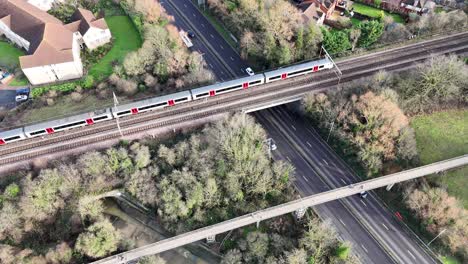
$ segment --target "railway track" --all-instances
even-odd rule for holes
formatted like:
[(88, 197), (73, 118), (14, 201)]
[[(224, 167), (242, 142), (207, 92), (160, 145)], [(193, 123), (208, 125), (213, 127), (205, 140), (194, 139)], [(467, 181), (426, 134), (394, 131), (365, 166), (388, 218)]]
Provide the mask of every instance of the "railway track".
[[(294, 79), (286, 83), (274, 83), (254, 88), (247, 91), (242, 91), (216, 97), (216, 100), (194, 101), (190, 103), (163, 110), (151, 112), (120, 119), (120, 124), (125, 136), (150, 129), (172, 125), (213, 115), (238, 110), (248, 106), (266, 102), (284, 97), (302, 94), (309, 91), (329, 89), (336, 85), (337, 79), (335, 73), (329, 72), (320, 72), (311, 76)], [(411, 66), (414, 62), (424, 60), (432, 54), (455, 52), (464, 53), (468, 51), (468, 31), (445, 38), (414, 44), (407, 48), (399, 48), (377, 53), (378, 57), (368, 55), (341, 61), (337, 63), (343, 74), (341, 78), (342, 83), (370, 75), (384, 69), (389, 71)], [(0, 165), (23, 161), (51, 153), (61, 152), (81, 146), (120, 137), (114, 120), (104, 123), (60, 133), (40, 140), (36, 139), (27, 140), (16, 144), (7, 145), (0, 148)]]

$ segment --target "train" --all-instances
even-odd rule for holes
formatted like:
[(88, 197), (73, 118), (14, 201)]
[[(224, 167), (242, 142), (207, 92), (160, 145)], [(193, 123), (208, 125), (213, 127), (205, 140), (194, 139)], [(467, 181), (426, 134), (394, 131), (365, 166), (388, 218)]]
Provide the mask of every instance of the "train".
[(94, 125), (94, 124), (122, 117), (134, 115), (158, 109), (162, 109), (168, 107), (227, 93), (246, 89), (307, 74), (333, 68), (333, 64), (330, 59), (325, 58), (319, 60), (311, 61), (266, 72), (250, 76), (193, 89), (153, 98), (147, 99), (113, 107), (59, 119), (26, 126), (6, 131), (0, 131), (0, 145), (3, 145), (31, 138), (41, 137), (63, 131), (75, 128)]

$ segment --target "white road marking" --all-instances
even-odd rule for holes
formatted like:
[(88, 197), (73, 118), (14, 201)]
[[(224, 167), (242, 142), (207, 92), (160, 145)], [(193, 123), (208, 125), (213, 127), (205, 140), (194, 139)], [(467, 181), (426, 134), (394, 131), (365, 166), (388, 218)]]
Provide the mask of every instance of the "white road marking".
[(224, 75), (224, 72), (223, 71), (219, 72)]
[(197, 14), (193, 13), (193, 17), (196, 17), (196, 15)]
[(346, 181), (341, 178), (339, 179), (345, 184), (347, 184)]
[(210, 33), (211, 38), (213, 38), (215, 37), (211, 34)]
[(312, 146), (307, 140), (306, 143), (310, 146), (308, 147), (312, 147)]
[(385, 229), (387, 229), (388, 232), (389, 230), (389, 229), (383, 222), (382, 225), (383, 225)]
[(291, 127), (292, 127), (295, 132), (296, 130), (296, 129), (292, 124)]
[(416, 257), (408, 250), (407, 249), (408, 252), (415, 261), (416, 259)]
[(340, 218), (339, 220), (345, 227), (346, 225)]
[(204, 27), (206, 26), (202, 23), (201, 26)]
[(304, 180), (307, 182), (309, 182), (305, 176), (303, 176)]
[(289, 162), (291, 162), (291, 159), (288, 157), (286, 157)]
[(213, 68), (213, 65), (211, 64), (208, 65), (212, 68)]
[(220, 47), (221, 49), (225, 49), (224, 48), (221, 44)]
[(230, 59), (233, 61), (234, 61), (234, 59), (231, 55)]
[(364, 250), (367, 254), (368, 252), (368, 251), (365, 247), (365, 246), (361, 244), (361, 246)]
[(329, 165), (327, 161), (324, 159), (322, 159), (324, 163), (328, 166)]
[(185, 7), (187, 8), (187, 5), (185, 3), (184, 6)]
[(367, 207), (367, 205), (362, 199), (360, 200), (363, 205)]

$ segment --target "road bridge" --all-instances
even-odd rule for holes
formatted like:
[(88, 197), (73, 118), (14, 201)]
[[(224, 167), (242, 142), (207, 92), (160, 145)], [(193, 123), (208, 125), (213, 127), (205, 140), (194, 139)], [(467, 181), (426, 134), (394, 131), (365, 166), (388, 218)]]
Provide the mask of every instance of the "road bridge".
[(363, 191), (367, 191), (401, 182), (463, 166), (468, 164), (468, 154), (459, 157), (434, 163), (405, 171), (364, 181), (310, 196), (248, 214), (213, 225), (202, 228), (135, 249), (125, 252), (92, 263), (95, 264), (123, 264), (129, 261), (137, 259), (144, 256), (156, 254), (175, 248), (211, 237), (235, 229), (245, 226), (258, 223), (265, 220), (290, 213), (303, 210), (310, 207), (357, 194)]

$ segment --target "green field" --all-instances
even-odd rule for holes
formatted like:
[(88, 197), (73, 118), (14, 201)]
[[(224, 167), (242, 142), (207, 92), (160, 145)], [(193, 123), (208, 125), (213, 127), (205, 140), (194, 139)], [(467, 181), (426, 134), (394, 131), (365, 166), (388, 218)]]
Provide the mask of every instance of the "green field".
[(113, 16), (107, 17), (105, 19), (110, 29), (113, 39), (113, 48), (102, 58), (100, 62), (91, 67), (89, 74), (94, 76), (96, 80), (101, 80), (112, 74), (112, 65), (114, 61), (122, 62), (126, 54), (139, 48), (142, 43), (141, 37), (128, 16)]
[[(463, 155), (468, 153), (468, 110), (452, 110), (454, 111), (440, 112), (429, 115), (419, 116), (412, 119), (411, 124), (416, 133), (416, 141), (422, 164), (426, 164)], [(468, 208), (468, 182), (466, 177), (468, 174), (468, 167), (449, 172), (446, 176), (431, 178), (447, 188), (450, 195), (458, 197), (462, 202), (465, 208)]]
[[(374, 7), (358, 3), (353, 3), (351, 8), (354, 8), (354, 11), (361, 14), (366, 15), (373, 18), (380, 18), (382, 10)], [(393, 17), (394, 21), (398, 23), (404, 23), (404, 19), (398, 14), (392, 14), (386, 11), (384, 11), (385, 16), (389, 16)]]
[(2, 41), (0, 41), (0, 67), (5, 67), (9, 69), (10, 71), (19, 66), (19, 57), (24, 55), (25, 53), (21, 50), (15, 47), (9, 43)]

